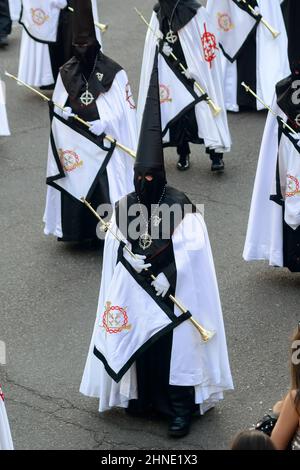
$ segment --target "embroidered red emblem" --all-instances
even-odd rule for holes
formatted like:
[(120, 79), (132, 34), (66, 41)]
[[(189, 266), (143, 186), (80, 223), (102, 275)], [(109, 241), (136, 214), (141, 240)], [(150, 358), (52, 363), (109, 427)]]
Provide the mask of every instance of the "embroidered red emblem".
[(287, 188), (286, 197), (292, 197), (299, 193), (300, 185), (299, 180), (298, 178), (291, 175), (287, 175)]
[(201, 37), (202, 47), (203, 47), (205, 62), (206, 60), (209, 64), (210, 68), (212, 67), (212, 63), (213, 61), (216, 57), (216, 55), (215, 51), (218, 50), (216, 38), (214, 34), (207, 31), (206, 24), (205, 22), (204, 24), (204, 32), (202, 36)]
[(129, 82), (128, 82), (125, 89), (126, 93), (126, 100), (128, 103), (130, 107), (130, 109), (136, 109), (136, 106), (134, 101), (133, 96)]
[(74, 151), (70, 150), (65, 150), (59, 149), (58, 152), (59, 157), (64, 170), (67, 172), (70, 172), (74, 170), (83, 165), (83, 162), (78, 155)]
[(103, 324), (102, 326), (104, 327), (107, 333), (112, 334), (120, 333), (124, 330), (130, 330), (132, 326), (128, 324), (128, 316), (125, 308), (122, 308), (118, 306), (112, 306), (111, 302), (108, 301), (106, 304), (104, 313), (102, 318)]
[(225, 32), (228, 32), (234, 28), (234, 26), (228, 13), (220, 13), (220, 11), (217, 15), (219, 29)]
[(35, 8), (37, 9), (32, 8), (31, 11), (32, 21), (38, 26), (42, 26), (49, 18), (49, 17), (45, 12), (45, 11), (40, 8)]
[(162, 104), (168, 102), (172, 102), (171, 94), (170, 89), (168, 86), (161, 84), (160, 85), (160, 103)]
[(1, 385), (0, 388), (0, 400), (1, 398), (3, 402), (5, 398), (3, 392), (1, 388)]

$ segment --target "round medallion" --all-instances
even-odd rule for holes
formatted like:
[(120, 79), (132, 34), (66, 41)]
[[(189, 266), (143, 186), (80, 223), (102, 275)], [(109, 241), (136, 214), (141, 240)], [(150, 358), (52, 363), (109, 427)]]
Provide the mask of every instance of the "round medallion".
[(93, 97), (92, 93), (87, 90), (80, 96), (80, 100), (83, 105), (88, 106), (94, 101), (94, 97)]
[(143, 234), (139, 237), (139, 246), (144, 250), (148, 249), (152, 244), (152, 239), (150, 235), (147, 232)]
[(177, 34), (175, 33), (171, 30), (167, 33), (166, 38), (167, 42), (171, 44), (175, 44), (177, 42), (178, 38)]

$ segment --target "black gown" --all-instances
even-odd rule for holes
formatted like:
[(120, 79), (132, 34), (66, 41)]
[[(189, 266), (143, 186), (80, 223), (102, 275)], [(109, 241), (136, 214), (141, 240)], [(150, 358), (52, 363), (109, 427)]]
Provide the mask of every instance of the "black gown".
[(0, 38), (5, 37), (11, 33), (12, 23), (10, 16), (9, 5), (8, 0), (0, 0)]

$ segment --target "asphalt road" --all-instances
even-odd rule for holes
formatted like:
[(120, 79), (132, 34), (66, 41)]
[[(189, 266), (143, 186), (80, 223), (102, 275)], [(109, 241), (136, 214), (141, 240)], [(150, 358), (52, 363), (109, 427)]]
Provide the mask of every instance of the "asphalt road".
[[(97, 400), (81, 396), (78, 391), (95, 317), (101, 269), (102, 252), (71, 247), (43, 234), (42, 219), (46, 192), (45, 179), (49, 125), (47, 106), (37, 97), (7, 79), (8, 112), (12, 133), (10, 138), (0, 138), (0, 339), (7, 343), (7, 365), (1, 368), (0, 379), (7, 397), (6, 401), (15, 447), (21, 449), (226, 449), (233, 435), (256, 421), (287, 389), (289, 382), (289, 337), (299, 318), (298, 309), (300, 277), (285, 270), (272, 268), (262, 262), (248, 264), (243, 261), (242, 252), (259, 149), (266, 113), (247, 113), (229, 116), (233, 142), (232, 152), (226, 158), (226, 172), (221, 176), (212, 174), (207, 156), (201, 148), (193, 147), (192, 169), (183, 175), (175, 169), (176, 156), (173, 150), (166, 151), (166, 164), (169, 183), (183, 191), (196, 203), (205, 204), (205, 217), (213, 250), (222, 303), (235, 388), (217, 408), (196, 421), (189, 436), (177, 442), (166, 437), (167, 424), (160, 420), (146, 420), (130, 418), (119, 409), (99, 415)], [(126, 67), (136, 98), (137, 94), (145, 28), (132, 9), (136, 4), (149, 18), (153, 0), (107, 0), (101, 2), (101, 21), (109, 23), (109, 30), (104, 37), (105, 52)], [(0, 69), (17, 72), (20, 35), (20, 26), (15, 26), (9, 48), (0, 51)]]

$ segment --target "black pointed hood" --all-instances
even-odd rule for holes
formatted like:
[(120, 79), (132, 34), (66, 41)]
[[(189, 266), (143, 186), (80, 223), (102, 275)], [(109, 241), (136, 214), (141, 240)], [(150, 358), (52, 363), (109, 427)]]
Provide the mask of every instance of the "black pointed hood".
[(88, 44), (89, 45), (93, 44), (98, 43), (96, 36), (93, 15), (91, 0), (73, 0), (73, 6), (74, 10), (73, 17), (73, 45), (76, 46), (80, 45), (80, 46)]
[[(157, 204), (160, 197), (166, 184), (166, 177), (164, 163), (164, 156), (162, 139), (161, 118), (160, 99), (158, 69), (158, 51), (157, 49), (147, 96), (140, 133), (136, 159), (134, 169), (135, 175), (134, 182), (136, 191), (143, 203), (148, 206), (152, 204)], [(153, 176), (153, 181), (149, 182), (144, 178), (148, 175)]]
[(158, 52), (156, 52), (153, 69), (150, 81), (141, 127), (137, 152), (135, 167), (159, 170), (165, 172), (164, 167), (164, 156), (162, 138), (160, 99), (158, 73)]
[(300, 30), (299, 26), (300, 22), (300, 0), (288, 0), (286, 7), (286, 24), (288, 35), (288, 50), (290, 66), (292, 74), (277, 83), (276, 87), (277, 103), (281, 110), (285, 113), (289, 120), (289, 122), (295, 129), (299, 130), (300, 118), (300, 95), (299, 86), (296, 82), (300, 80)]
[(170, 29), (174, 32), (178, 32), (182, 28), (196, 15), (198, 10), (201, 6), (198, 1), (194, 0), (159, 0), (157, 4), (155, 5), (154, 10), (157, 14), (161, 29), (164, 21), (165, 20), (171, 21)]
[[(97, 40), (96, 35), (91, 0), (73, 0), (72, 8), (74, 8), (73, 19), (73, 50), (74, 56), (60, 68), (61, 78), (71, 100), (70, 105), (75, 108), (73, 109), (87, 120), (93, 120), (97, 118), (87, 117), (90, 113), (89, 107), (83, 106), (80, 101), (80, 97), (86, 90), (86, 80), (89, 85), (89, 90), (96, 100), (100, 94), (107, 93), (111, 87), (116, 75), (122, 68), (121, 66), (102, 53), (100, 45)], [(95, 103), (92, 103), (90, 108), (94, 108), (94, 112), (98, 113), (95, 108)], [(81, 115), (81, 111), (86, 114)]]

